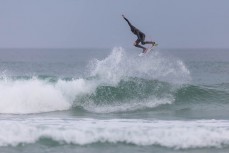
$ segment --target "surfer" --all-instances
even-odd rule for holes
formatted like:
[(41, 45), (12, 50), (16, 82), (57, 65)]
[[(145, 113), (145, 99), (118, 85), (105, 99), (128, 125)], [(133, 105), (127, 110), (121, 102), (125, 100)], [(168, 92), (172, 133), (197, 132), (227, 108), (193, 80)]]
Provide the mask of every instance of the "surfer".
[(131, 24), (127, 18), (123, 15), (122, 16), (127, 22), (130, 27), (130, 28), (132, 32), (133, 33), (137, 36), (137, 40), (134, 42), (134, 46), (140, 48), (144, 49), (143, 50), (143, 52), (144, 54), (147, 50), (148, 49), (138, 44), (141, 42), (142, 45), (148, 44), (152, 44), (152, 48), (155, 44), (156, 46), (156, 43), (151, 41), (145, 41), (145, 34)]

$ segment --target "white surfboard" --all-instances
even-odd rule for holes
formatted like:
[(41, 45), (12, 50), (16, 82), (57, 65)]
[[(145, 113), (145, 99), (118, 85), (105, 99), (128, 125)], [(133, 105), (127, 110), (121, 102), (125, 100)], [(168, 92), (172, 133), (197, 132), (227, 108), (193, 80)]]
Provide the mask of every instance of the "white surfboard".
[(159, 44), (154, 44), (154, 45), (153, 47), (152, 45), (149, 49), (148, 47), (145, 53), (143, 52), (142, 52), (139, 54), (138, 55), (139, 57), (140, 55), (140, 57), (145, 55), (151, 51), (152, 49), (153, 51), (154, 46), (158, 46), (157, 45)]

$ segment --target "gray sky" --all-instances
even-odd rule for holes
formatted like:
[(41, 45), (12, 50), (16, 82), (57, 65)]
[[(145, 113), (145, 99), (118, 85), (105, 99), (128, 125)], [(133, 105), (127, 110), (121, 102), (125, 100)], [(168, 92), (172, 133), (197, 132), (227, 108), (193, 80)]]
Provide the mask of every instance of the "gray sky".
[(37, 48), (59, 48), (96, 47), (100, 48), (105, 47), (111, 48), (115, 46), (131, 47), (136, 38), (130, 31), (127, 23), (122, 19), (121, 15), (124, 14), (131, 22), (134, 25), (146, 34), (149, 38), (154, 40), (159, 43), (160, 47), (165, 48), (229, 48), (229, 0), (0, 0), (0, 48), (11, 47), (15, 48), (20, 47)]

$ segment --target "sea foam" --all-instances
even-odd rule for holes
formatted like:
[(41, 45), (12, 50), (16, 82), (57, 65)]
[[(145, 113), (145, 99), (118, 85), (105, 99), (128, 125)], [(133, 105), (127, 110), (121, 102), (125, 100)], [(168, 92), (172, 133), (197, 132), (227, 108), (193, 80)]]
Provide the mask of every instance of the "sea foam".
[(53, 84), (49, 82), (44, 80), (40, 80), (36, 78), (25, 80), (15, 80), (9, 79), (0, 81), (0, 113), (7, 113), (20, 114), (35, 113), (48, 112), (52, 111), (65, 110), (70, 109), (72, 105), (75, 97), (77, 94), (81, 94), (86, 92), (90, 92), (93, 87), (93, 83), (89, 84), (83, 79), (69, 80), (71, 81), (59, 80)]
[(0, 122), (1, 125), (0, 130), (0, 146), (15, 146), (19, 144), (37, 143), (40, 139), (45, 138), (61, 143), (69, 144), (84, 145), (95, 143), (124, 143), (142, 146), (159, 145), (159, 146), (177, 149), (199, 148), (208, 147), (221, 147), (229, 145), (229, 122), (226, 120), (206, 120), (184, 121), (145, 120), (127, 119), (112, 119), (108, 120), (86, 119), (79, 119), (67, 118), (63, 119), (53, 118), (27, 118), (28, 119), (2, 120)]

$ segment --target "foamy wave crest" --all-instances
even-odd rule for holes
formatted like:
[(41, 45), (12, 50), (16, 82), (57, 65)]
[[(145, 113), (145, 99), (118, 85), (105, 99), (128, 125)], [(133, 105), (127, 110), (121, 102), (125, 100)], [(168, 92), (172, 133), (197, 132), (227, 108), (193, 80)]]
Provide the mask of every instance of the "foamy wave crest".
[(93, 87), (93, 83), (89, 83), (83, 79), (79, 79), (67, 81), (63, 80), (59, 80), (56, 82), (52, 83), (48, 81), (44, 80), (40, 80), (36, 78), (25, 80), (13, 80), (8, 78), (6, 79), (0, 80), (0, 113), (7, 113), (20, 114), (35, 113), (48, 112), (52, 111), (65, 110), (69, 109), (72, 105), (74, 100), (77, 95), (90, 92), (94, 89)]
[(211, 147), (221, 147), (229, 145), (229, 122), (226, 120), (208, 120), (186, 121), (169, 121), (157, 120), (153, 121), (147, 120), (119, 119), (107, 120), (85, 119), (48, 119), (35, 118), (31, 119), (19, 119), (12, 121), (1, 120), (0, 135), (0, 146), (15, 146), (19, 144), (40, 142), (38, 141), (43, 138), (51, 139), (60, 143), (84, 145), (95, 143), (124, 143), (142, 146), (151, 145), (159, 145), (165, 147), (179, 149), (181, 149)]
[(102, 60), (96, 60), (92, 61), (90, 66), (91, 68), (91, 76), (97, 76), (104, 81), (111, 83), (118, 83), (122, 79), (130, 77), (135, 77), (154, 80), (155, 79), (169, 82), (174, 83), (181, 84), (189, 82), (191, 78), (189, 71), (181, 60), (163, 57), (159, 52), (155, 51), (152, 52), (146, 56), (140, 57), (135, 54), (131, 53), (128, 54), (123, 48), (119, 47), (120, 48), (114, 48), (109, 56)]

